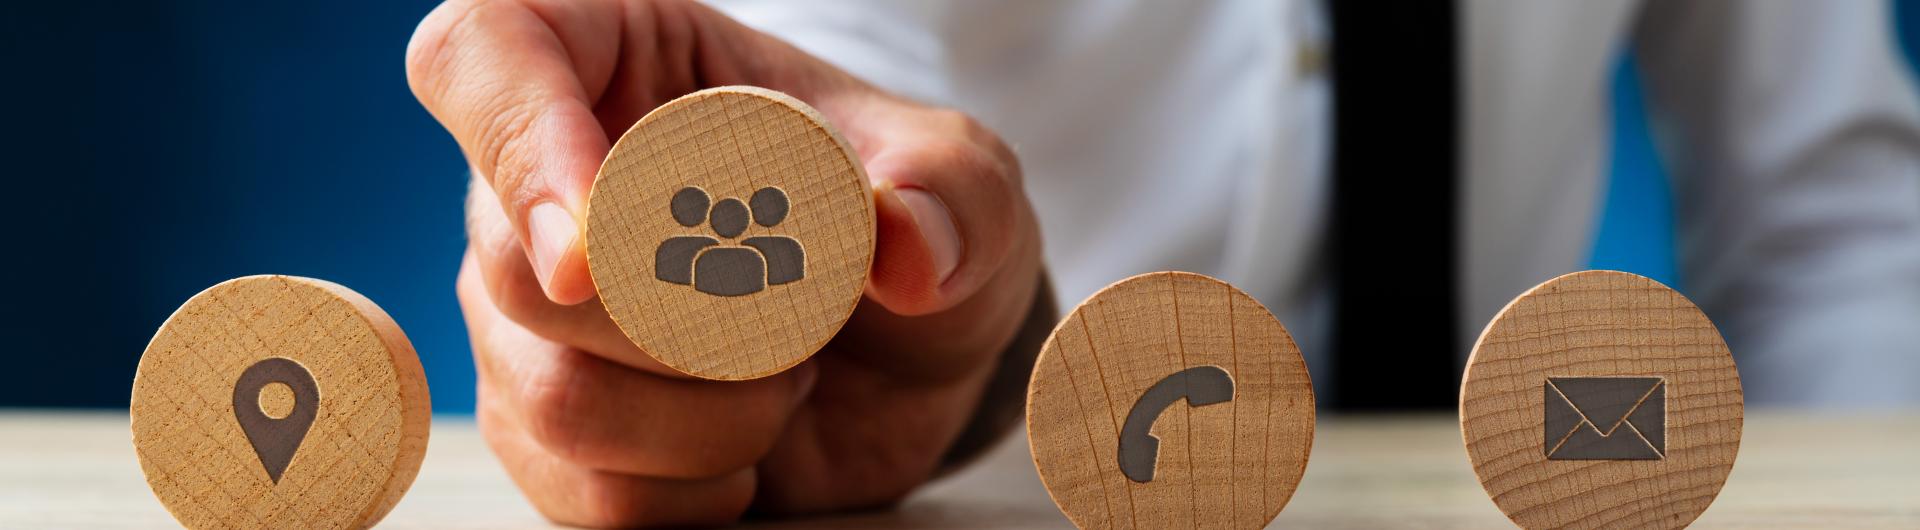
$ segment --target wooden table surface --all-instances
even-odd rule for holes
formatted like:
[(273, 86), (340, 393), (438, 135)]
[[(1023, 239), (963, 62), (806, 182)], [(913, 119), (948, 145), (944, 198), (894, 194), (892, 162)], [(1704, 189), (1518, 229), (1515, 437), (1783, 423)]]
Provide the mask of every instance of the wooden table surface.
[[(1737, 465), (1719, 498), (1694, 528), (1920, 528), (1920, 413), (1839, 415), (1763, 411), (1750, 414)], [(1321, 420), (1304, 482), (1273, 526), (1325, 528), (1499, 528), (1511, 526), (1476, 483), (1463, 450), (1456, 420), (1447, 415), (1386, 417), (1329, 417)], [(174, 527), (174, 523), (145, 485), (131, 445), (127, 416), (109, 412), (0, 411), (0, 528)], [(1023, 433), (1015, 433), (983, 461), (961, 473), (927, 487), (892, 511), (748, 525), (768, 528), (1071, 528), (1049, 499), (1033, 469)], [(386, 528), (515, 528), (548, 526), (518, 493), (483, 443), (469, 417), (436, 416), (428, 457), (414, 487), (382, 524)]]

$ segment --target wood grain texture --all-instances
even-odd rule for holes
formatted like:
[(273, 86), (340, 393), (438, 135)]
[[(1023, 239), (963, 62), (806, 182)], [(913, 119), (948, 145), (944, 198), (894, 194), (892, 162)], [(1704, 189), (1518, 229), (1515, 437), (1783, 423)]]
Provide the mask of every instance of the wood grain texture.
[[(432, 415), (424, 373), (412, 346), (393, 320), (370, 301), (344, 287), (320, 280), (283, 276), (251, 276), (220, 283), (192, 297), (163, 324), (141, 358), (134, 382), (129, 412), (134, 445), (149, 487), (180, 523), (191, 528), (363, 528), (378, 522), (400, 499), (414, 479), (425, 453)], [(279, 481), (273, 481), (236, 418), (234, 387), (244, 370), (268, 358), (288, 358), (308, 370), (318, 388), (318, 411)], [(258, 400), (238, 404), (260, 407)]]
[[(629, 340), (669, 367), (704, 379), (739, 380), (769, 376), (802, 362), (818, 350), (841, 328), (861, 297), (874, 253), (875, 231), (872, 193), (857, 156), (817, 112), (791, 96), (754, 87), (724, 87), (697, 92), (667, 103), (641, 119), (615, 144), (592, 187), (587, 224), (588, 262), (602, 303)], [(776, 187), (788, 200), (771, 212), (762, 191)], [(782, 283), (781, 271), (790, 269), (802, 260), (803, 278)], [(749, 224), (743, 216), (749, 202), (760, 209)], [(681, 192), (695, 186), (707, 196), (703, 204), (696, 194)], [(698, 267), (687, 268), (686, 259), (697, 259)], [(751, 289), (739, 289), (742, 277)]]
[[(1030, 385), (1027, 412), (1032, 459), (1053, 501), (1081, 528), (1261, 528), (1285, 507), (1304, 471), (1313, 440), (1315, 412), (1312, 387), (1303, 358), (1284, 327), (1262, 305), (1231, 285), (1196, 273), (1161, 272), (1132, 277), (1105, 288), (1081, 304), (1058, 325), (1039, 356)], [(1234, 395), (1230, 401), (1196, 407), (1177, 403), (1165, 408), (1151, 429), (1159, 441), (1155, 477), (1146, 483), (1129, 480), (1118, 467), (1118, 439), (1129, 411), (1148, 388), (1172, 374), (1203, 365), (1224, 369), (1233, 379)]]
[[(1460, 397), (1462, 433), (1470, 460), (1483, 488), (1514, 522), (1525, 528), (1678, 528), (1687, 526), (1706, 510), (1726, 482), (1739, 449), (1743, 422), (1743, 394), (1732, 356), (1711, 321), (1682, 295), (1652, 280), (1623, 272), (1587, 271), (1562, 276), (1537, 286), (1510, 303), (1486, 328), (1472, 352)], [(1638, 460), (1549, 460), (1544, 440), (1560, 438), (1544, 431), (1549, 398), (1554, 398), (1548, 378), (1600, 378), (1644, 377), (1664, 380), (1664, 453), (1661, 458)], [(1625, 427), (1614, 436), (1633, 436)], [(1604, 430), (1613, 420), (1596, 420)]]

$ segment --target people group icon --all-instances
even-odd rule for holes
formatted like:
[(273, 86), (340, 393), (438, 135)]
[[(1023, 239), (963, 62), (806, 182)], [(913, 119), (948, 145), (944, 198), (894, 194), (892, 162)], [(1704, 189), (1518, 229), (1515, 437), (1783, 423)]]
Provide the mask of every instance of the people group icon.
[(693, 286), (696, 291), (719, 296), (739, 296), (760, 292), (770, 286), (789, 283), (803, 279), (805, 272), (805, 257), (801, 243), (790, 237), (773, 235), (748, 237), (733, 245), (724, 244), (720, 238), (731, 240), (741, 235), (749, 222), (772, 228), (784, 220), (789, 210), (789, 201), (784, 191), (776, 187), (764, 187), (754, 192), (746, 203), (732, 197), (713, 202), (705, 190), (690, 186), (677, 191), (670, 201), (671, 215), (681, 226), (694, 227), (706, 222), (718, 238), (701, 235), (675, 236), (662, 242), (655, 254), (655, 278), (671, 283)]

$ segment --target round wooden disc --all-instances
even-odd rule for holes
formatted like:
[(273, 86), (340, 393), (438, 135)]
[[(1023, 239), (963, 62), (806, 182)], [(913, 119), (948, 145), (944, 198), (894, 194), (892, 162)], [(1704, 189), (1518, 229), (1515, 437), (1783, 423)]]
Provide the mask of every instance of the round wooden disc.
[[(1036, 467), (1054, 502), (1080, 528), (1262, 528), (1287, 504), (1304, 471), (1312, 443), (1316, 403), (1304, 359), (1283, 325), (1256, 300), (1225, 282), (1192, 273), (1162, 272), (1132, 277), (1109, 286), (1082, 303), (1056, 327), (1037, 360), (1028, 393), (1028, 435)], [(1150, 432), (1158, 449), (1141, 438)]]
[(798, 364), (820, 349), (844, 324), (862, 295), (876, 244), (873, 199), (865, 173), (851, 149), (814, 109), (785, 94), (753, 87), (724, 87), (697, 92), (672, 101), (647, 114), (616, 143), (603, 165), (592, 190), (587, 223), (588, 262), (603, 305), (628, 338), (666, 366), (704, 379), (739, 380), (769, 376)]
[(1527, 528), (1682, 528), (1698, 517), (1717, 495), (1734, 465), (1742, 430), (1743, 394), (1732, 355), (1710, 320), (1682, 295), (1648, 278), (1622, 272), (1588, 271), (1565, 275), (1537, 286), (1510, 303), (1486, 328), (1472, 352), (1460, 397), (1463, 438), (1477, 476), (1496, 504), (1519, 526)]
[(195, 295), (165, 322), (142, 355), (134, 381), (130, 410), (133, 440), (145, 477), (157, 497), (183, 525), (192, 528), (362, 528), (377, 522), (396, 504), (414, 479), (425, 453), (430, 421), (430, 403), (423, 369), (410, 343), (392, 319), (366, 298), (344, 287), (320, 280), (283, 276), (250, 276), (223, 282)]

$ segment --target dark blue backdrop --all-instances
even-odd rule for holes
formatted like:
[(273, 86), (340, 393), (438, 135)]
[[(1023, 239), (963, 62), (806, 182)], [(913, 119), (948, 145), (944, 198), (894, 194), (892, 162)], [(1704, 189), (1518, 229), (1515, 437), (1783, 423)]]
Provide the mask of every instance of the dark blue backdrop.
[(10, 78), (0, 85), (0, 100), (9, 102), (7, 126), (0, 129), (10, 201), (3, 214), (12, 239), (0, 269), (15, 287), (1, 316), (9, 367), (0, 374), (0, 405), (125, 407), (137, 358), (156, 327), (184, 300), (213, 283), (246, 274), (279, 273), (325, 278), (354, 288), (383, 305), (407, 331), (424, 358), (438, 410), (470, 410), (473, 373), (451, 288), (463, 243), (460, 208), (465, 183), (458, 149), (414, 102), (404, 81), (402, 52), (414, 25), (433, 5), (425, 1), (368, 0), (347, 2), (204, 1), (91, 3), (29, 2), (9, 5), (0, 28), (0, 52)]
[[(404, 81), (401, 54), (414, 25), (434, 3), (422, 0), (360, 0), (310, 3), (202, 0), (105, 6), (94, 3), (28, 2), (10, 6), (0, 22), (0, 58), (11, 76), (0, 85), (0, 101), (11, 102), (0, 138), (10, 201), (0, 215), (12, 235), (0, 271), (16, 287), (0, 314), (8, 354), (0, 378), (0, 406), (125, 407), (136, 360), (157, 325), (192, 294), (219, 281), (246, 274), (279, 273), (325, 278), (355, 288), (384, 306), (408, 332), (426, 364), (437, 412), (471, 411), (474, 375), (451, 285), (463, 244), (460, 205), (465, 179), (458, 149), (411, 98)], [(1672, 216), (1665, 178), (1649, 143), (1631, 67), (1617, 75), (1613, 178), (1594, 246), (1593, 266), (1634, 271), (1674, 284)], [(1920, 21), (1920, 1), (1896, 1), (1901, 21)], [(1903, 31), (1903, 46), (1912, 50), (1920, 36)]]

